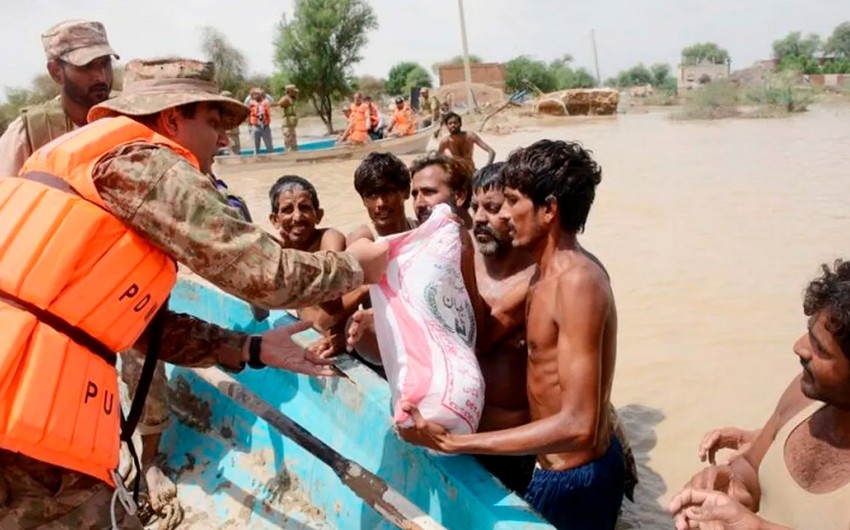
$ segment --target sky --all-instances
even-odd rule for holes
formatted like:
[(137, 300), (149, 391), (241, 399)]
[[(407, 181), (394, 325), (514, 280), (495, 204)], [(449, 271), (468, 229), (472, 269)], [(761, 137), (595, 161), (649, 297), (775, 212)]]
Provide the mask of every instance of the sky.
[[(850, 0), (623, 0), (464, 0), (469, 50), (487, 61), (502, 62), (522, 54), (549, 61), (569, 52), (575, 59), (575, 65), (594, 70), (590, 31), (595, 31), (600, 69), (603, 79), (639, 62), (677, 64), (681, 48), (696, 42), (715, 41), (731, 53), (733, 70), (770, 57), (772, 42), (792, 31), (815, 32), (827, 37), (839, 22), (850, 20)], [(274, 73), (272, 44), (276, 26), (284, 12), (291, 17), (295, 0), (250, 0), (244, 2), (213, 0), (0, 0), (0, 87), (28, 86), (34, 76), (46, 70), (40, 34), (54, 23), (75, 17), (103, 21), (112, 45), (123, 60), (175, 55), (200, 58), (200, 28), (207, 25), (219, 29), (248, 57), (250, 73)], [(378, 17), (379, 28), (371, 33), (361, 61), (355, 68), (355, 74), (385, 77), (392, 64), (404, 60), (417, 61), (430, 71), (431, 65), (462, 53), (457, 0), (369, 0)]]

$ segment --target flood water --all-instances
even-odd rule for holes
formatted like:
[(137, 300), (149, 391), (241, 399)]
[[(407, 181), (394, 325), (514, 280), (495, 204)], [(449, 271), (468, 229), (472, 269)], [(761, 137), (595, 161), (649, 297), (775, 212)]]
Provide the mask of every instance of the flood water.
[[(528, 128), (505, 136), (483, 136), (496, 150), (499, 161), (512, 149), (542, 138), (579, 140), (593, 150), (604, 174), (582, 243), (604, 261), (611, 275), (619, 312), (619, 347), (614, 390), (615, 405), (620, 409), (640, 464), (641, 480), (635, 506), (626, 501), (623, 528), (670, 528), (670, 518), (661, 508), (701, 466), (695, 452), (704, 432), (720, 425), (759, 427), (771, 412), (782, 390), (800, 369), (791, 344), (806, 329), (801, 304), (803, 289), (822, 263), (850, 254), (850, 165), (850, 105), (815, 105), (809, 112), (788, 119), (676, 122), (661, 112), (566, 122), (566, 126)], [(351, 184), (356, 161), (233, 172), (219, 168), (230, 187), (248, 199), (255, 217), (269, 229), (267, 191), (277, 176), (299, 173), (316, 184), (325, 213), (325, 225), (347, 230), (366, 220), (365, 212)]]

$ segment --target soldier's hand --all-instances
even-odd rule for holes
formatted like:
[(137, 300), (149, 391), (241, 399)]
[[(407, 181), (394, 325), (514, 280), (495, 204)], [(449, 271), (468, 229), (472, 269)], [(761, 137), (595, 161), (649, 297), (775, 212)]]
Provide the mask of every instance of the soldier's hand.
[(269, 330), (262, 334), (260, 360), (268, 366), (279, 368), (293, 372), (316, 376), (334, 376), (338, 374), (332, 369), (333, 360), (319, 358), (316, 354), (306, 350), (292, 341), (292, 336), (311, 328), (312, 323), (302, 321), (290, 325)]
[(389, 260), (389, 246), (387, 242), (382, 240), (375, 242), (365, 239), (359, 239), (347, 247), (346, 251), (350, 254), (357, 260), (364, 272), (364, 284), (374, 284), (380, 282), (386, 270)]

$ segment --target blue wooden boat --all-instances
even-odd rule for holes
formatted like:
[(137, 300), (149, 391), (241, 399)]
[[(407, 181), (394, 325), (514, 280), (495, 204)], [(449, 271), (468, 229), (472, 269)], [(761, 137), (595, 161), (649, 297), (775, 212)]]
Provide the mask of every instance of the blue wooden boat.
[(274, 152), (269, 153), (263, 148), (256, 156), (252, 150), (243, 149), (239, 155), (220, 155), (215, 157), (216, 164), (222, 166), (268, 164), (272, 163), (283, 164), (306, 162), (319, 162), (331, 160), (342, 160), (356, 158), (362, 158), (372, 152), (390, 153), (396, 155), (401, 155), (425, 152), (436, 128), (434, 125), (418, 131), (414, 135), (385, 139), (361, 145), (338, 145), (333, 137), (299, 144), (299, 151), (287, 151), (281, 147), (274, 148)]
[[(210, 529), (219, 528), (373, 529), (393, 527), (342, 483), (330, 467), (198, 376), (194, 370), (168, 365), (171, 400), (176, 419), (164, 434), (161, 445), (186, 511), (185, 527)], [(234, 378), (341, 454), (371, 471), (447, 529), (508, 529), (539, 530), (550, 527), (524, 501), (507, 490), (470, 456), (437, 456), (401, 441), (392, 430), (390, 416), (390, 393), (386, 382), (364, 365), (348, 357), (338, 365), (348, 378), (317, 379), (272, 369), (245, 371)], [(234, 330), (253, 333), (296, 321), (285, 311), (274, 311), (264, 323), (254, 320), (247, 304), (208, 285), (181, 279), (171, 297), (171, 308)], [(297, 337), (306, 343), (317, 336), (310, 330)]]

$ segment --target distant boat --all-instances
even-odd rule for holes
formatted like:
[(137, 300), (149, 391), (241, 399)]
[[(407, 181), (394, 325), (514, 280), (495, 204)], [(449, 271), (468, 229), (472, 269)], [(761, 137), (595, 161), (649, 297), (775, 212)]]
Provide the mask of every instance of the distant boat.
[(425, 152), (435, 130), (435, 126), (431, 126), (417, 132), (412, 135), (385, 139), (361, 145), (356, 145), (337, 144), (334, 138), (325, 139), (299, 144), (299, 151), (287, 151), (281, 147), (274, 148), (272, 154), (262, 150), (256, 156), (252, 150), (242, 150), (240, 155), (221, 155), (215, 157), (216, 164), (220, 166), (229, 166), (243, 164), (254, 164), (315, 162), (329, 160), (339, 160), (363, 157), (370, 152), (382, 152), (401, 155)]
[[(393, 527), (342, 483), (335, 473), (319, 459), (272, 428), (270, 424), (229, 399), (189, 369), (168, 365), (172, 409), (176, 417), (162, 437), (161, 450), (168, 455), (168, 466), (177, 483), (180, 499), (186, 511), (185, 527), (209, 530), (221, 528), (268, 528), (372, 530)], [(318, 379), (273, 369), (255, 370), (248, 368), (234, 378), (339, 453), (371, 471), (447, 529), (543, 530), (551, 528), (520, 498), (507, 490), (470, 456), (437, 456), (399, 440), (392, 427), (388, 384), (365, 365), (347, 357), (337, 364), (348, 378)], [(274, 311), (264, 322), (255, 321), (247, 304), (215, 288), (182, 278), (171, 296), (170, 307), (231, 329), (253, 334), (296, 321), (287, 311)], [(304, 345), (318, 336), (309, 330), (297, 338)]]

